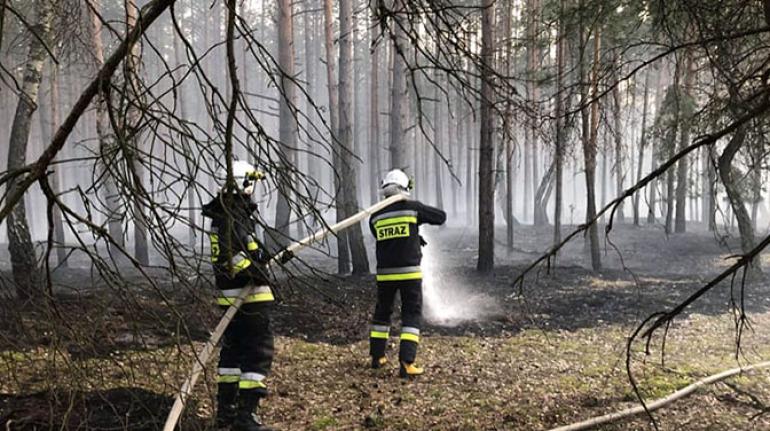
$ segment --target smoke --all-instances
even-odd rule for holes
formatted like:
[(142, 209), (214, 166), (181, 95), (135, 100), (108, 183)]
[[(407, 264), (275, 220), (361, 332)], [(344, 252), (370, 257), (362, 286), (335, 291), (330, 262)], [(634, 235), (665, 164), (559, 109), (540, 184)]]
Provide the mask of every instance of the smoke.
[(472, 287), (460, 282), (439, 264), (439, 256), (436, 244), (424, 232), (422, 233), (429, 245), (423, 247), (422, 271), (423, 275), (423, 286), (424, 316), (429, 323), (440, 326), (453, 327), (465, 322), (484, 320), (499, 312), (499, 307), (494, 299), (490, 296), (473, 291)]

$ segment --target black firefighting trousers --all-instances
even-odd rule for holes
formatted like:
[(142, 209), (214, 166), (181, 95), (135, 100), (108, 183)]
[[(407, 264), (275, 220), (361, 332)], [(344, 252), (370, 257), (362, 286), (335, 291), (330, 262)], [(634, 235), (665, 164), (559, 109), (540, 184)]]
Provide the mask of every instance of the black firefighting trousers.
[(381, 281), (377, 283), (377, 299), (370, 334), (370, 355), (375, 358), (384, 357), (390, 332), (391, 317), (396, 294), (400, 293), (401, 301), (402, 326), (400, 337), (399, 361), (407, 363), (413, 363), (416, 357), (422, 319), (422, 280), (407, 280), (405, 281)]
[(241, 400), (250, 399), (256, 404), (257, 400), (267, 395), (267, 388), (263, 381), (269, 373), (272, 363), (274, 351), (274, 343), (273, 336), (270, 326), (270, 313), (273, 302), (257, 302), (243, 304), (237, 312), (234, 318), (225, 331), (218, 366), (218, 379), (220, 390), (228, 393), (237, 391)]

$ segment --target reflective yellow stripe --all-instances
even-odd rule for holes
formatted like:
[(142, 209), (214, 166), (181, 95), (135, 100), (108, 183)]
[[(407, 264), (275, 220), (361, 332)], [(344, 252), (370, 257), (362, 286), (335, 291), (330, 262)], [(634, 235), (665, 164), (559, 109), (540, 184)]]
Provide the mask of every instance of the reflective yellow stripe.
[(389, 333), (387, 332), (373, 331), (370, 332), (370, 337), (373, 338), (384, 339), (388, 339), (389, 337)]
[(379, 274), (375, 277), (377, 281), (394, 281), (413, 280), (417, 280), (422, 279), (422, 272), (411, 272), (413, 273), (393, 274)]
[(217, 381), (219, 383), (235, 383), (239, 382), (241, 376), (237, 375), (219, 375)]
[(268, 387), (265, 384), (260, 381), (242, 380), (240, 381), (239, 382), (239, 389), (247, 389), (264, 388)]
[(211, 257), (211, 261), (215, 263), (218, 259), (219, 254), (220, 252), (219, 245), (219, 241), (218, 234), (211, 234), (209, 235), (210, 241)]
[(419, 336), (415, 334), (409, 333), (401, 333), (400, 338), (401, 340), (412, 341), (416, 343), (419, 343)]
[(245, 258), (244, 259), (238, 262), (237, 264), (233, 265), (232, 269), (233, 273), (237, 273), (247, 268), (251, 265), (251, 261), (249, 259)]
[(417, 217), (411, 216), (403, 216), (401, 217), (397, 217), (382, 219), (375, 222), (374, 226), (376, 228), (392, 224), (405, 223), (412, 223), (417, 224)]
[(247, 245), (247, 250), (249, 251), (253, 251), (258, 250), (259, 246), (257, 242), (249, 242)]
[[(244, 303), (267, 302), (274, 301), (274, 297), (271, 291), (270, 292), (262, 293), (253, 294), (248, 296), (244, 299)], [(217, 300), (218, 305), (229, 306), (233, 304), (238, 297), (218, 297)]]

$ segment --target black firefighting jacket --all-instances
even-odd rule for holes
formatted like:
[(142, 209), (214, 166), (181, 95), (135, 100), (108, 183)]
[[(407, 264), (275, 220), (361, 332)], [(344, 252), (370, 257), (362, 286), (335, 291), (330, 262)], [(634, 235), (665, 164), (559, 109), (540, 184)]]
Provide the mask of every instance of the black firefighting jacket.
[[(249, 286), (268, 285), (263, 265), (270, 260), (269, 254), (256, 237), (256, 221), (253, 217), (256, 207), (246, 195), (237, 195), (225, 196), (221, 194), (203, 207), (203, 215), (211, 219), (211, 229), (209, 235), (211, 247), (211, 257), (217, 287), (223, 292), (219, 300), (222, 305), (226, 305), (222, 299), (237, 297), (240, 289)], [(247, 298), (245, 302), (260, 302), (274, 299), (270, 290), (265, 286), (260, 295), (253, 298)]]
[(421, 247), (422, 241), (419, 232), (419, 225), (425, 223), (435, 225), (442, 225), (446, 220), (446, 214), (443, 210), (429, 206), (415, 200), (403, 200), (395, 203), (373, 214), (370, 219), (369, 225), (372, 233), (376, 237), (377, 281), (391, 281), (418, 280), (422, 278), (420, 267), (422, 255)]

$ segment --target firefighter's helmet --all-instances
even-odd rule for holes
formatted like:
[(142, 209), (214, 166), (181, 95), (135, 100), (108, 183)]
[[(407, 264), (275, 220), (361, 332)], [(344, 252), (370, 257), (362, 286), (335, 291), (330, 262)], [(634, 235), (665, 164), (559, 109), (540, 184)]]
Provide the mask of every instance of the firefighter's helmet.
[(413, 187), (413, 182), (405, 172), (399, 169), (393, 169), (387, 173), (382, 181), (381, 187), (385, 195), (389, 196), (396, 193), (408, 193)]
[[(237, 190), (242, 193), (249, 195), (253, 193), (255, 184), (256, 182), (264, 179), (265, 175), (254, 166), (245, 161), (237, 160), (232, 163), (233, 176)], [(226, 180), (227, 174), (226, 168), (221, 171), (219, 176), (223, 180), (223, 184)]]

